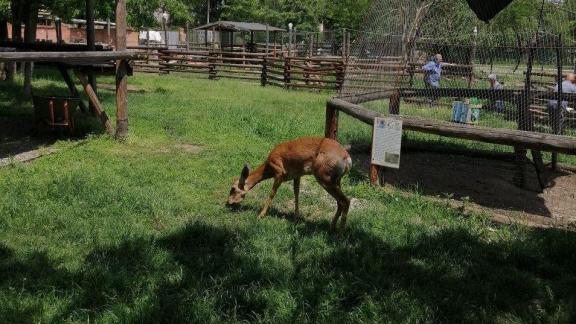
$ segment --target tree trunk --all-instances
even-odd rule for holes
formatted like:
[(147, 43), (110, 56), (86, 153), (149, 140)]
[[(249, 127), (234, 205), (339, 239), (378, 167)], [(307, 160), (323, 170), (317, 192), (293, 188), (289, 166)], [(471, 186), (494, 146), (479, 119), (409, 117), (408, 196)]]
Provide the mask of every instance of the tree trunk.
[[(5, 43), (8, 39), (7, 19), (0, 19), (0, 41)], [(6, 63), (0, 62), (0, 80), (2, 81), (6, 79), (7, 79), (7, 74)]]
[(8, 40), (8, 28), (7, 23), (8, 23), (7, 19), (0, 19), (0, 41), (2, 41), (4, 42)]
[[(24, 17), (25, 25), (25, 29), (24, 42), (30, 44), (34, 43), (36, 39), (36, 33), (38, 18), (39, 5), (35, 2), (31, 3), (27, 3), (24, 12), (26, 16)], [(24, 93), (26, 97), (31, 97), (32, 93), (32, 84), (33, 66), (33, 62), (26, 62), (24, 68)]]
[[(21, 34), (22, 34), (21, 26), (22, 24), (22, 1), (18, 0), (11, 0), (12, 22), (12, 41), (17, 42), (21, 42), (22, 40)], [(16, 63), (8, 63), (7, 70), (6, 80), (12, 82), (14, 78), (16, 71), (16, 67), (17, 67)]]
[(22, 42), (22, 28), (21, 30), (22, 22), (23, 5), (22, 1), (16, 0), (11, 0), (12, 18), (12, 40), (15, 42)]

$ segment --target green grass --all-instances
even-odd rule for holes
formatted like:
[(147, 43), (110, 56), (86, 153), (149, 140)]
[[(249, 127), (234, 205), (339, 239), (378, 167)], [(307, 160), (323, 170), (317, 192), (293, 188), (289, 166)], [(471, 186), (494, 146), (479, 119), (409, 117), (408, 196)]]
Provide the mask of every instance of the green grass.
[[(172, 76), (137, 76), (129, 82), (149, 91), (145, 94), (130, 94), (130, 138), (123, 144), (102, 135), (91, 135), (81, 141), (57, 141), (58, 152), (27, 164), (16, 164), (0, 169), (0, 322), (216, 322), (404, 322), (408, 323), (529, 322), (567, 323), (576, 321), (576, 235), (571, 232), (493, 225), (486, 214), (467, 216), (441, 203), (432, 202), (417, 193), (389, 192), (369, 187), (364, 170), (354, 169), (343, 185), (345, 192), (356, 200), (349, 216), (349, 226), (340, 238), (327, 230), (336, 206), (311, 178), (303, 182), (300, 223), (291, 222), (293, 196), (289, 185), (282, 186), (269, 217), (259, 222), (255, 216), (271, 185), (267, 182), (250, 194), (240, 212), (232, 212), (223, 206), (231, 183), (245, 162), (258, 165), (277, 142), (305, 135), (323, 134), (325, 94), (295, 92), (232, 81), (211, 81)], [(30, 114), (30, 105), (15, 99), (18, 89), (1, 84), (0, 116)], [(341, 118), (342, 141), (368, 141), (370, 129), (347, 117)], [(60, 92), (59, 83), (48, 78), (35, 81), (38, 91)], [(102, 91), (105, 108), (113, 116), (114, 100), (110, 93)], [(200, 146), (200, 153), (187, 153), (182, 145)]]

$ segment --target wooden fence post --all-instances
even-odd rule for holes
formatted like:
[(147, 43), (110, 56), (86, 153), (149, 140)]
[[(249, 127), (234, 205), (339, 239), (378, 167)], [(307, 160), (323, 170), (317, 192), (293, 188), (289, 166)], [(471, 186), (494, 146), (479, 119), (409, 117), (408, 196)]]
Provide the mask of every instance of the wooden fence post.
[[(384, 184), (383, 181), (383, 176), (384, 168), (378, 165), (373, 164), (371, 163), (370, 166), (370, 182), (372, 186), (380, 186)], [(370, 157), (369, 156), (370, 160), (372, 163), (372, 156), (373, 152), (372, 152), (374, 145), (374, 130), (375, 125), (373, 125), (372, 130), (371, 152)]]
[(325, 137), (328, 138), (335, 140), (337, 139), (338, 127), (339, 116), (339, 112), (338, 110), (334, 108), (328, 103), (326, 107), (326, 112), (325, 133)]
[(309, 33), (309, 56), (311, 59), (314, 55), (314, 45), (313, 47), (314, 39), (314, 35), (313, 33)]
[(346, 28), (343, 28), (342, 33), (343, 31), (342, 40), (342, 51), (341, 49), (342, 54), (342, 58), (345, 59), (346, 59), (346, 50), (347, 44), (346, 46), (347, 39), (346, 32)]
[(346, 53), (346, 58), (348, 59), (350, 55), (351, 43), (351, 33), (349, 30), (347, 33), (347, 39), (346, 46), (347, 44)]
[(186, 38), (185, 36), (186, 42), (186, 50), (189, 51), (190, 49), (190, 37), (189, 22), (186, 22)]
[(345, 77), (345, 73), (347, 66), (347, 64), (345, 60), (341, 60), (334, 66), (336, 74), (336, 82), (337, 80), (336, 86), (336, 90), (340, 92), (343, 89)]
[(400, 91), (395, 91), (390, 97), (389, 110), (389, 114), (394, 115), (399, 115), (400, 113), (401, 96)]
[[(159, 74), (169, 74), (170, 72), (170, 66), (168, 65), (171, 59), (170, 56), (171, 56), (170, 52), (166, 50), (159, 49), (157, 50), (158, 54), (158, 58), (163, 60), (159, 62), (160, 66), (159, 70)], [(164, 63), (164, 65), (161, 64)]]
[[(116, 139), (124, 139), (128, 134), (128, 105), (127, 92), (128, 64), (127, 60), (117, 60), (116, 75)], [(126, 0), (116, 0), (116, 47), (117, 51), (122, 51), (126, 50), (126, 37), (127, 23)]]
[(217, 58), (214, 53), (209, 53), (208, 59), (209, 65), (209, 78), (210, 80), (214, 80), (217, 78), (216, 61)]
[(261, 79), (261, 84), (264, 88), (267, 84), (267, 58), (265, 55), (263, 58), (262, 68)]
[(285, 88), (289, 89), (291, 81), (291, 74), (290, 57), (286, 57), (284, 61), (284, 84)]

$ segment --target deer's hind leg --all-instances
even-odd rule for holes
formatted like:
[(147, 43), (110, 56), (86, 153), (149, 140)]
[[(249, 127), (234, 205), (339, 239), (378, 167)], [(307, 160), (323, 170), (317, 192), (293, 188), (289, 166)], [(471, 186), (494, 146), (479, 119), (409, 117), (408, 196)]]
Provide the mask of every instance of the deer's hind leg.
[(295, 201), (295, 218), (299, 218), (299, 201), (300, 183), (300, 178), (297, 178), (293, 180), (294, 189)]
[(316, 178), (322, 187), (336, 200), (337, 204), (337, 210), (332, 220), (331, 227), (334, 231), (337, 228), (338, 220), (341, 216), (340, 230), (344, 229), (346, 223), (348, 211), (349, 211), (350, 201), (342, 191), (341, 189), (340, 182), (341, 176), (336, 178), (330, 175), (326, 175), (316, 174)]

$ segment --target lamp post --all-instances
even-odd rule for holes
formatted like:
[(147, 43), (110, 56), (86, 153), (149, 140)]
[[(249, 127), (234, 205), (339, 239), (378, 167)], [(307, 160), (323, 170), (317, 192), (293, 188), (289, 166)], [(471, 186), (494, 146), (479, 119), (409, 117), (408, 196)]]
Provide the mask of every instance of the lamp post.
[(293, 23), (290, 22), (288, 25), (289, 35), (288, 33), (289, 38), (288, 43), (288, 56), (291, 57), (292, 41)]
[(169, 44), (168, 40), (167, 23), (167, 22), (169, 18), (169, 14), (165, 11), (162, 13), (163, 29), (164, 29), (165, 43), (166, 48), (168, 48)]
[(210, 18), (211, 4), (211, 0), (208, 0), (207, 3), (207, 24), (211, 23), (210, 22)]

